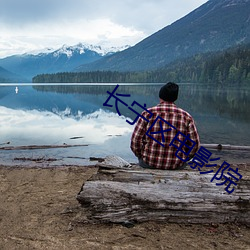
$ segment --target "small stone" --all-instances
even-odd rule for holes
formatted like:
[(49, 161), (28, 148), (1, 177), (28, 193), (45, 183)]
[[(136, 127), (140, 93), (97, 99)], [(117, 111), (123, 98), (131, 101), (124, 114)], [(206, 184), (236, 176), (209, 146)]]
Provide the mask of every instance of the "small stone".
[(73, 229), (72, 223), (70, 222), (68, 226), (67, 231), (72, 231)]
[(134, 227), (136, 225), (132, 222), (128, 221), (125, 221), (120, 224), (125, 227), (130, 228)]

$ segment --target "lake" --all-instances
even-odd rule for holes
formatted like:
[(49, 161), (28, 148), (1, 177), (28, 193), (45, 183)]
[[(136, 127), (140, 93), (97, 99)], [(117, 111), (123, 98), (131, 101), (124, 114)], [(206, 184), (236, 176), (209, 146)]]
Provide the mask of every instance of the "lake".
[[(115, 99), (111, 97), (109, 104), (114, 107), (104, 107), (103, 104), (110, 95), (106, 91), (112, 92), (116, 84), (73, 84), (45, 84), (41, 85), (21, 84), (0, 84), (0, 147), (34, 145), (85, 145), (77, 147), (48, 149), (20, 150), (0, 150), (0, 164), (9, 166), (18, 165), (27, 165), (38, 164), (33, 161), (27, 161), (27, 159), (40, 159), (39, 164), (46, 166), (78, 165), (95, 164), (89, 161), (89, 157), (104, 157), (108, 155), (117, 155), (130, 162), (138, 162), (130, 149), (130, 138), (134, 127), (126, 121), (133, 121), (137, 115), (129, 109), (134, 100), (140, 104), (149, 107), (157, 104), (159, 100), (158, 96), (159, 88), (164, 84), (120, 84), (116, 93), (129, 95), (120, 97), (128, 106), (118, 102), (119, 116), (115, 106)], [(202, 143), (209, 143), (239, 145), (250, 146), (250, 87), (227, 87), (199, 84), (180, 84), (179, 97), (176, 104), (187, 111), (194, 117)], [(250, 151), (222, 151), (210, 150), (228, 163), (235, 161), (244, 163), (250, 161)], [(137, 112), (141, 113), (142, 109), (137, 106)]]

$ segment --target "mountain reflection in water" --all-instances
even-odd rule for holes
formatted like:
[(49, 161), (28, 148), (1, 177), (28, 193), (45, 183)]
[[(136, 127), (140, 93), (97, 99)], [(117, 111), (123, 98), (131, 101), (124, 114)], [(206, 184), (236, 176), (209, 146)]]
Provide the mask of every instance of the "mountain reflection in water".
[[(104, 157), (111, 154), (115, 154), (133, 162), (137, 160), (130, 151), (130, 137), (134, 127), (127, 123), (126, 119), (132, 121), (136, 116), (129, 108), (134, 100), (143, 106), (144, 102), (148, 107), (158, 104), (158, 93), (161, 85), (140, 85), (126, 84), (118, 86), (117, 93), (122, 94), (130, 94), (130, 97), (120, 97), (129, 107), (118, 102), (118, 107), (122, 116), (118, 115), (115, 106), (115, 99), (111, 98), (109, 102), (113, 107), (104, 107), (103, 104), (109, 96), (106, 91), (112, 92), (116, 85), (88, 85), (84, 84), (44, 85), (24, 86), (19, 84), (17, 94), (15, 90), (16, 86), (0, 86), (0, 144), (9, 141), (12, 146), (21, 145), (64, 144), (88, 144), (88, 147), (80, 148), (40, 150), (31, 150), (27, 152), (12, 152), (0, 151), (1, 164), (21, 164), (12, 160), (18, 155), (30, 155), (34, 157), (43, 155), (60, 159), (53, 165), (72, 164), (83, 164), (83, 158), (96, 157)], [(249, 130), (250, 118), (250, 108), (249, 87), (238, 88), (234, 87), (219, 87), (194, 84), (180, 84), (179, 98), (176, 103), (191, 114), (194, 118), (198, 128), (202, 143), (216, 143), (238, 145), (250, 145), (250, 134)], [(250, 152), (213, 152), (222, 157), (233, 159), (244, 162), (250, 160)], [(143, 111), (137, 107), (137, 113)]]

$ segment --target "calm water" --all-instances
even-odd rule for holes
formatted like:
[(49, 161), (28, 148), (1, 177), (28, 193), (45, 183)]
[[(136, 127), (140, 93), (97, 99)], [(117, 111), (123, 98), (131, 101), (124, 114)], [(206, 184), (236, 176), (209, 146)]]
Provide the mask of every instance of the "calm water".
[[(117, 115), (114, 98), (108, 102), (114, 107), (104, 107), (103, 103), (108, 99), (107, 91), (112, 92), (116, 85), (89, 85), (85, 84), (79, 85), (73, 84), (69, 85), (7, 85), (1, 84), (0, 89), (0, 146), (38, 145), (87, 144), (86, 146), (72, 148), (6, 151), (0, 150), (0, 164), (11, 165), (27, 165), (27, 163), (16, 158), (41, 158), (48, 159), (54, 158), (58, 160), (52, 162), (40, 161), (44, 165), (65, 165), (70, 164), (83, 165), (89, 163), (89, 157), (104, 157), (108, 155), (118, 155), (131, 162), (137, 162), (130, 150), (130, 138), (133, 128), (126, 120), (132, 121), (136, 116), (133, 112), (128, 109), (134, 100), (149, 107), (158, 104), (158, 92), (161, 85), (120, 85), (116, 93), (121, 94), (130, 94), (130, 97), (120, 97), (128, 106), (118, 103), (118, 108), (122, 116)], [(249, 129), (250, 119), (250, 87), (243, 88), (206, 86), (197, 84), (181, 84), (177, 104), (191, 114), (195, 119), (202, 143), (216, 143), (236, 145), (250, 145), (250, 133)], [(213, 151), (213, 153), (228, 161), (250, 162), (250, 152), (244, 151), (229, 151), (221, 152)], [(141, 113), (141, 109), (137, 107), (137, 112)], [(16, 86), (18, 86), (18, 93), (16, 93)], [(31, 160), (30, 165), (34, 164)]]

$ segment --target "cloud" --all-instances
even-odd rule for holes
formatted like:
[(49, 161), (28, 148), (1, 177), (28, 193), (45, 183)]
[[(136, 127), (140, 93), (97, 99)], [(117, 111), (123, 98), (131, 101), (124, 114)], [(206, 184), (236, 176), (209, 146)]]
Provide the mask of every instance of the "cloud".
[[(42, 1), (38, 0), (18, 0), (20, 1), (12, 0), (0, 0), (0, 20), (6, 23), (11, 26), (11, 25), (20, 27), (27, 24), (34, 23), (46, 20), (52, 20), (58, 17), (57, 16), (62, 14), (62, 10), (66, 10), (67, 6), (62, 4), (62, 1), (56, 0), (49, 1), (47, 0)], [(64, 6), (62, 9), (60, 6)], [(64, 2), (67, 3), (67, 0)]]
[(110, 21), (126, 27), (134, 27), (135, 29), (153, 32), (157, 31), (154, 27), (162, 28), (165, 26), (181, 17), (200, 5), (206, 1), (204, 0), (190, 0), (171, 1), (161, 0), (157, 1), (151, 0), (139, 0), (135, 2), (134, 0), (122, 0), (124, 1), (108, 0), (104, 1), (100, 0), (63, 0), (65, 1), (57, 0), (0, 0), (0, 20), (5, 23), (11, 26), (21, 27), (26, 25), (43, 22), (47, 23), (56, 22), (63, 20), (69, 22), (76, 20), (83, 19), (87, 21), (95, 19), (109, 19)]
[(20, 54), (35, 50), (43, 49), (47, 47), (58, 48), (64, 44), (73, 45), (82, 42), (92, 44), (96, 44), (108, 46), (122, 46), (126, 44), (132, 45), (145, 37), (145, 33), (142, 32), (130, 27), (126, 27), (112, 22), (108, 19), (95, 19), (91, 20), (80, 19), (69, 22), (63, 21), (59, 23), (49, 23), (49, 20), (42, 23), (31, 24), (27, 25), (21, 29), (17, 28), (13, 28), (11, 32), (0, 24), (0, 58), (12, 54)]
[[(66, 44), (74, 44), (80, 42), (85, 42), (97, 44), (110, 44), (111, 46), (128, 44), (132, 45), (162, 28), (170, 24), (185, 15), (205, 2), (206, 0), (188, 0), (171, 1), (161, 0), (157, 1), (153, 0), (125, 0), (121, 1), (113, 0), (63, 0), (0, 0), (0, 44), (1, 54), (11, 53), (12, 47), (17, 48), (21, 52), (32, 50), (36, 48), (49, 47), (57, 47)], [(3, 47), (7, 43), (11, 47)]]
[(84, 143), (96, 144), (95, 143), (101, 144), (112, 138), (111, 135), (115, 136), (118, 135), (124, 135), (132, 132), (133, 127), (126, 122), (124, 117), (120, 117), (114, 113), (108, 113), (100, 110), (88, 115), (75, 117), (70, 116), (68, 110), (59, 114), (46, 111), (42, 112), (35, 110), (16, 110), (3, 107), (0, 106), (0, 113), (1, 129), (0, 133), (1, 141), (11, 141), (12, 144), (19, 145), (25, 142), (24, 145), (39, 144), (54, 144), (73, 143), (69, 138), (76, 136), (82, 136)]

